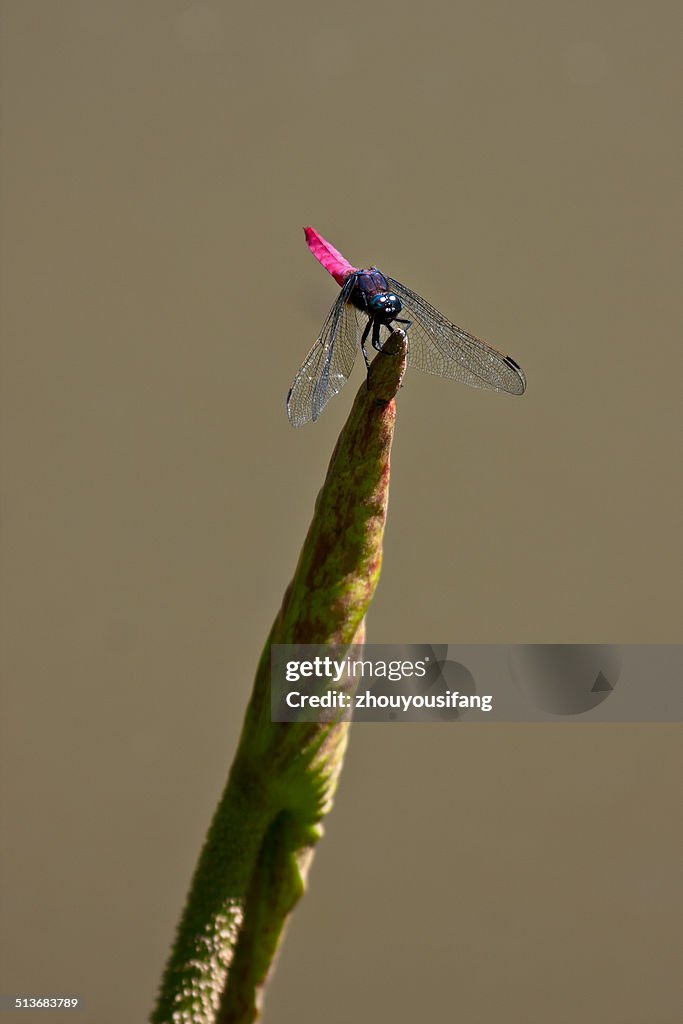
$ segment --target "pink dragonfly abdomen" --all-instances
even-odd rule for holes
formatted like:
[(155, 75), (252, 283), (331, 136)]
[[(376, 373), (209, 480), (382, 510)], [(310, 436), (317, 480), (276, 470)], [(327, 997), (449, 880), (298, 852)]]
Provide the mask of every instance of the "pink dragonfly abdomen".
[(304, 230), (307, 244), (315, 257), (322, 265), (335, 279), (342, 287), (347, 280), (357, 269), (337, 250), (328, 242), (311, 226), (306, 226)]

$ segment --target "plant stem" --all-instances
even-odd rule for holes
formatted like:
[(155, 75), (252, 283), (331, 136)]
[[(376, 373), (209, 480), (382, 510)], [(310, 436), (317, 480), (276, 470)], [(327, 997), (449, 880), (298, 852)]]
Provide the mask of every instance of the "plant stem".
[(263, 994), (289, 914), (303, 894), (315, 844), (322, 834), (322, 819), (330, 809), (348, 737), (348, 723), (272, 723), (270, 699), (270, 644), (347, 644), (364, 642), (364, 618), (379, 579), (390, 475), (390, 455), (396, 415), (395, 397), (405, 369), (406, 343), (403, 332), (395, 330), (373, 362), (336, 445), (297, 566), (261, 656), (238, 747), (225, 790), (215, 814), (196, 870), (152, 1019), (153, 1024), (251, 1024), (259, 1018)]

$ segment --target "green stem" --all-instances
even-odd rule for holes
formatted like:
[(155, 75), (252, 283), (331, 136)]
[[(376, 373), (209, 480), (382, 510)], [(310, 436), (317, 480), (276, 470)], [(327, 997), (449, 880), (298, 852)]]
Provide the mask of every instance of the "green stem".
[(379, 579), (389, 489), (390, 457), (396, 413), (394, 398), (405, 370), (406, 344), (402, 331), (395, 331), (373, 363), (337, 442), (296, 570), (261, 656), (235, 759), (200, 858), (151, 1021), (155, 1024), (250, 1024), (259, 1018), (263, 994), (289, 914), (303, 894), (315, 844), (322, 834), (322, 820), (331, 807), (348, 737), (348, 723), (272, 723), (270, 703), (270, 648), (273, 643), (340, 644), (363, 643), (364, 618)]

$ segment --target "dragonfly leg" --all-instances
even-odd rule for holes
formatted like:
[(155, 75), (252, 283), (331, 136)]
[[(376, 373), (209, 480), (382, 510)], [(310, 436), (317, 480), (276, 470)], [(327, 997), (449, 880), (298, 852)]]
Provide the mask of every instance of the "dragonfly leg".
[[(373, 322), (370, 318), (363, 332), (360, 345), (367, 368), (369, 371), (370, 365), (365, 345), (371, 329)], [(374, 334), (373, 336), (373, 345), (374, 343)]]
[(381, 351), (382, 347), (380, 340), (380, 329), (381, 325), (378, 319), (373, 322), (372, 345), (377, 351)]
[[(385, 323), (384, 325), (387, 329), (389, 336), (393, 331), (393, 324), (406, 324), (406, 333), (413, 322), (410, 320), (399, 318), (394, 318), (391, 323)], [(376, 321), (376, 326), (373, 332), (373, 337), (372, 341), (373, 347), (379, 351), (382, 351), (383, 345), (380, 341), (380, 324)]]

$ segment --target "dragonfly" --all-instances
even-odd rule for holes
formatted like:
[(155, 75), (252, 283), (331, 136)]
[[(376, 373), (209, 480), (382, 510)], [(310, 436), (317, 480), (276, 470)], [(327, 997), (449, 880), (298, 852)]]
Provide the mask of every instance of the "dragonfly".
[(287, 396), (287, 411), (290, 422), (296, 427), (317, 419), (331, 398), (340, 392), (351, 375), (359, 344), (368, 370), (370, 365), (366, 345), (369, 338), (375, 350), (380, 351), (384, 342), (398, 324), (407, 333), (407, 365), (437, 376), (456, 380), (469, 386), (520, 395), (526, 390), (525, 373), (514, 359), (454, 324), (418, 294), (373, 266), (367, 269), (356, 268), (311, 226), (304, 229), (307, 244), (315, 257), (340, 285), (341, 291), (329, 312), (319, 335), (294, 380)]

